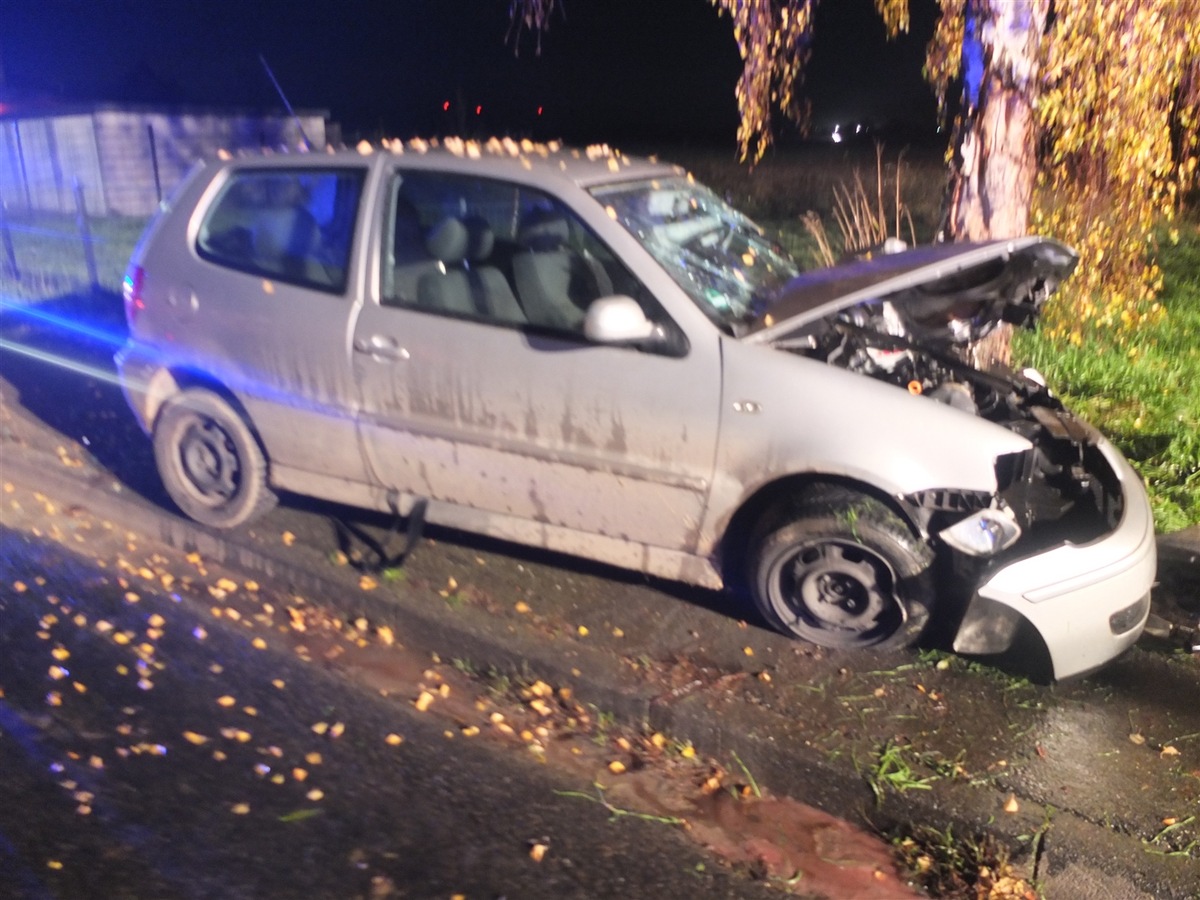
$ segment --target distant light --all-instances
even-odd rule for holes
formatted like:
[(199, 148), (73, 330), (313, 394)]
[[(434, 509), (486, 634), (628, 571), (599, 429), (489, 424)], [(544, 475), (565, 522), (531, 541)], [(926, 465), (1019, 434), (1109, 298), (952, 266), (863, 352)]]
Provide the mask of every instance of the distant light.
[(482, 110), (482, 106), (481, 105), (477, 105), (475, 109), (475, 111), (476, 115), (480, 115)]
[(451, 105), (449, 100), (445, 100), (443, 104), (443, 111), (447, 111), (450, 109), (450, 105)]
[(855, 133), (858, 134), (862, 133), (864, 127), (860, 124), (856, 124), (855, 129)]
[(835, 126), (832, 133), (831, 138), (834, 143), (841, 143), (843, 138), (842, 134), (840, 132), (840, 124), (835, 124)]
[(543, 108), (544, 107), (540, 106), (537, 109), (537, 115), (540, 116), (543, 114)]

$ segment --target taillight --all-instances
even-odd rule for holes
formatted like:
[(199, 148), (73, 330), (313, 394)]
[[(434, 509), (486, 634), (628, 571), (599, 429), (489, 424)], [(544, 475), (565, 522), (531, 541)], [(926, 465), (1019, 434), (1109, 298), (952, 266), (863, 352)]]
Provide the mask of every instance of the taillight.
[(143, 267), (134, 265), (129, 268), (123, 281), (123, 287), (124, 309), (127, 322), (132, 327), (140, 313), (146, 306), (142, 295), (145, 273)]

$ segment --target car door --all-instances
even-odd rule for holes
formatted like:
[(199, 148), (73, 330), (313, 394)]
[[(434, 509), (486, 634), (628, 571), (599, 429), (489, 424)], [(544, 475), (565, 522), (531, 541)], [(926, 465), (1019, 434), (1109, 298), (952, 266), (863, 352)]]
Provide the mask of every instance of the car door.
[(195, 250), (204, 263), (191, 269), (192, 283), (172, 285), (168, 306), (181, 316), (174, 329), (187, 338), (173, 344), (191, 355), (190, 366), (214, 376), (232, 390), (247, 409), (276, 469), (290, 468), (359, 480), (367, 478), (352, 416), (358, 395), (347, 361), (350, 321), (358, 289), (351, 276), (352, 249), (367, 168), (314, 163), (301, 165), (250, 165), (233, 168), (219, 185), (197, 228)]
[[(427, 173), (399, 173), (393, 183), (383, 236), (383, 302), (363, 304), (354, 333), (354, 370), (361, 393), (360, 429), (369, 465), (385, 487), (490, 513), (676, 550), (694, 548), (714, 463), (720, 386), (718, 345), (690, 346), (627, 269), (614, 259), (597, 259), (605, 250), (576, 218), (570, 224), (591, 246), (597, 280), (593, 289), (633, 295), (674, 338), (655, 347), (601, 346), (586, 341), (581, 325), (555, 326), (529, 320), (513, 273), (534, 249), (521, 243), (518, 222), (536, 209), (565, 208), (552, 198), (516, 185)], [(554, 547), (587, 555), (586, 547), (563, 546), (560, 540)], [(412, 241), (425, 241), (424, 253), (413, 251)]]

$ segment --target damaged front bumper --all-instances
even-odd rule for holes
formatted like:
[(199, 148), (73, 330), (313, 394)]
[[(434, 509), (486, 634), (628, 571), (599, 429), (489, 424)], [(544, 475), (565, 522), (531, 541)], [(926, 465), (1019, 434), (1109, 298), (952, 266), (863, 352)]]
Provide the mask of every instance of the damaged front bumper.
[(1121, 519), (1112, 531), (1083, 545), (1066, 542), (992, 570), (974, 590), (954, 641), (954, 650), (967, 654), (996, 654), (1008, 650), (1022, 621), (1030, 623), (1047, 647), (1055, 680), (1080, 675), (1102, 666), (1135, 643), (1145, 626), (1150, 611), (1150, 590), (1156, 575), (1156, 548), (1150, 504), (1139, 476), (1106, 440), (1097, 445), (1120, 482), (1124, 503)]

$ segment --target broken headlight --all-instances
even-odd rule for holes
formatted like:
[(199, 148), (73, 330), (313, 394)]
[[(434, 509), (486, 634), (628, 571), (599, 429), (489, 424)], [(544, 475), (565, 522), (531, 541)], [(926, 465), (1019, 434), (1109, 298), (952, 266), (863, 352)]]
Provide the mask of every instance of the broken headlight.
[(946, 543), (955, 549), (970, 556), (983, 557), (992, 556), (1011, 546), (1021, 535), (1021, 529), (1012, 513), (1006, 508), (987, 508), (979, 510), (940, 532), (938, 536)]

